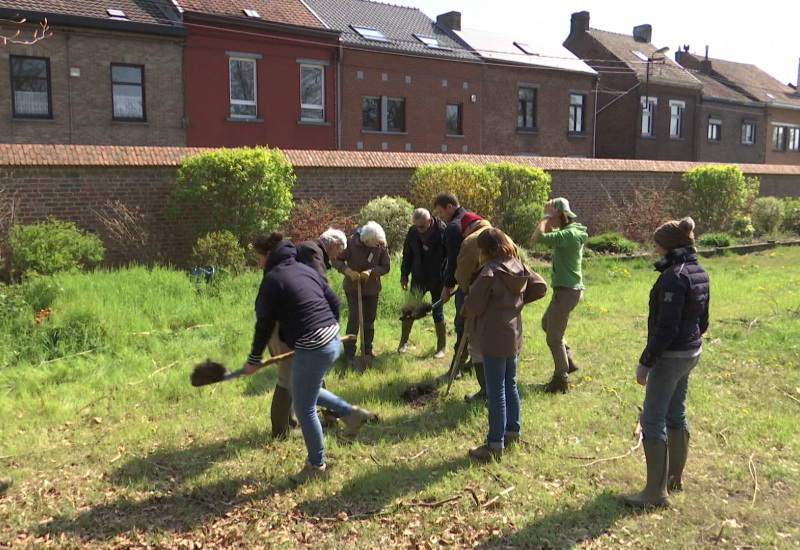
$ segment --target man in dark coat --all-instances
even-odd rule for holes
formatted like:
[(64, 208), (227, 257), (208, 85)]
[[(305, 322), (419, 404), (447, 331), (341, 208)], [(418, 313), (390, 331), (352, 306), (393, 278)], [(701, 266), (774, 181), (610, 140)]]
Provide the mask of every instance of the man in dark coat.
[[(443, 239), (446, 226), (443, 221), (431, 216), (430, 212), (424, 208), (418, 208), (413, 212), (412, 225), (409, 229), (404, 242), (400, 281), (401, 287), (404, 291), (408, 290), (410, 275), (411, 279), (411, 291), (416, 299), (421, 299), (429, 291), (433, 302), (437, 302), (441, 297), (443, 286), (443, 270), (446, 260), (446, 252)], [(443, 304), (439, 303), (432, 311), (437, 338), (436, 352), (433, 357), (439, 358), (444, 357), (446, 350), (446, 329), (443, 310)], [(402, 318), (402, 329), (400, 341), (397, 351), (403, 354), (406, 350), (414, 318)]]

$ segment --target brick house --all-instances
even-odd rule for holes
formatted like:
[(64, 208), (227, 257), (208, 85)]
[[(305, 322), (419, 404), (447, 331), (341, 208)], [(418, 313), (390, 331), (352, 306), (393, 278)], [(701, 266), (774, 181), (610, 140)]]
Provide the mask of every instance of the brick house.
[(559, 45), (544, 52), (539, 48), (548, 46), (525, 39), (504, 34), (459, 27), (452, 30), (483, 59), (481, 79), (483, 92), (480, 97), (482, 113), (480, 151), (484, 154), (501, 154), (582, 157), (593, 157), (594, 101), (596, 71)]
[(187, 122), (186, 145), (203, 147), (267, 145), (280, 148), (337, 149), (337, 63), (340, 32), (330, 30), (299, 0), (175, 0), (182, 13), (182, 20), (188, 30), (184, 58), (185, 97)]
[(480, 151), (482, 113), (481, 60), (455, 36), (438, 25), (417, 9), (362, 0), (304, 0), (314, 12), (329, 27), (341, 32), (341, 113), (340, 122), (341, 148), (345, 150), (469, 153)]
[(67, 2), (46, 2), (30, 0), (0, 0), (0, 18), (25, 18), (34, 25), (46, 18), (52, 35), (33, 44), (6, 44), (0, 51), (0, 82), (9, 92), (0, 94), (0, 133), (6, 143), (150, 145), (184, 145), (183, 110), (183, 78), (182, 63), (184, 30), (171, 3), (160, 0), (71, 0)]
[[(727, 162), (757, 162), (771, 164), (800, 164), (800, 96), (796, 89), (781, 83), (754, 65), (701, 57), (686, 51), (676, 52), (677, 62), (691, 70), (704, 82), (702, 107), (698, 117), (698, 138), (705, 144), (699, 149), (706, 154), (699, 160), (714, 160), (721, 155), (715, 155), (709, 151), (714, 148), (732, 153), (720, 160)], [(707, 90), (717, 90), (728, 88), (728, 95), (734, 94), (743, 99), (733, 104), (722, 104), (718, 101), (706, 101)], [(743, 153), (743, 149), (750, 149), (748, 154)]]
[(585, 61), (599, 73), (596, 123), (597, 145), (597, 156), (607, 158), (653, 159), (664, 160), (693, 160), (695, 155), (695, 115), (702, 85), (692, 74), (664, 55), (666, 48), (659, 49), (650, 42), (652, 31), (651, 25), (637, 26), (632, 34), (626, 35), (589, 28), (589, 13), (584, 11), (572, 14), (570, 34), (563, 44), (566, 48)]

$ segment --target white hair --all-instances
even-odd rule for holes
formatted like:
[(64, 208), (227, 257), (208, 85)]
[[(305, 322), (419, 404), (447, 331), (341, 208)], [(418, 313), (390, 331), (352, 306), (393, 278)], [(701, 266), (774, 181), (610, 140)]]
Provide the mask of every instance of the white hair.
[(381, 245), (387, 246), (386, 236), (383, 228), (375, 221), (368, 221), (362, 228), (360, 238), (363, 243), (370, 247)]
[(426, 222), (431, 219), (431, 215), (429, 211), (425, 208), (416, 208), (413, 213), (413, 221), (417, 221), (421, 220)]
[(325, 247), (331, 244), (337, 245), (343, 252), (347, 247), (347, 242), (346, 235), (340, 230), (332, 228), (329, 228), (318, 237)]

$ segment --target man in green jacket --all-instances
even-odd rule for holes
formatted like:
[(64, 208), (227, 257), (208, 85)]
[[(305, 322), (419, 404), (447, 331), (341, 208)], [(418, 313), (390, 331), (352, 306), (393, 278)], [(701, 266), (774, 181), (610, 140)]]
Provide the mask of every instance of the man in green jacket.
[(576, 215), (571, 211), (568, 199), (561, 197), (547, 201), (544, 210), (544, 217), (531, 236), (532, 241), (544, 244), (553, 248), (552, 269), (552, 282), (553, 294), (549, 305), (542, 318), (542, 328), (545, 332), (547, 344), (551, 351), (554, 362), (554, 373), (552, 379), (544, 387), (544, 391), (551, 393), (564, 393), (569, 390), (568, 374), (577, 370), (564, 337), (570, 314), (580, 301), (584, 288), (582, 274), (582, 250), (588, 236), (586, 227), (575, 221)]

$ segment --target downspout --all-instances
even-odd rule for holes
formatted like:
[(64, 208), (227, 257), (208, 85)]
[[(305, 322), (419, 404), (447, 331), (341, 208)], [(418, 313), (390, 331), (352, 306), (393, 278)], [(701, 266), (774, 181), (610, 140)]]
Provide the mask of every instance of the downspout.
[(592, 152), (592, 158), (596, 158), (596, 147), (597, 129), (598, 99), (599, 84), (601, 76), (599, 72), (597, 75), (595, 86), (594, 116), (593, 125)]
[(337, 63), (337, 114), (337, 150), (342, 150), (342, 110), (341, 87), (342, 64), (344, 49), (340, 42)]
[(69, 123), (69, 143), (73, 145), (73, 113), (72, 90), (72, 77), (70, 73), (71, 68), (70, 53), (71, 32), (66, 32), (66, 57), (68, 76), (67, 83), (68, 81), (68, 101)]

